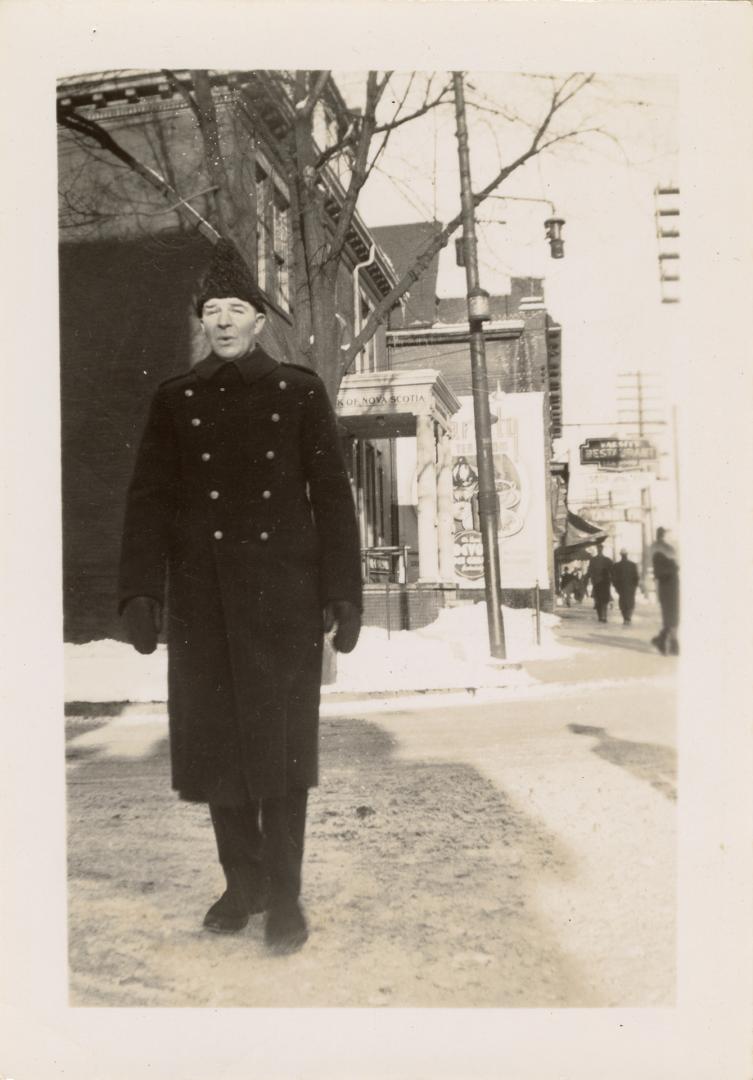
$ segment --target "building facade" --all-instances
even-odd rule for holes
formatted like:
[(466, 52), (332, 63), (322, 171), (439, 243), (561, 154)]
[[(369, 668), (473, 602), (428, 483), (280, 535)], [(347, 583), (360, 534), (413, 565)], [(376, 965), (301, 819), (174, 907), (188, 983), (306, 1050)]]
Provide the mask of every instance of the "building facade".
[[(561, 509), (561, 478), (552, 462), (552, 444), (562, 433), (561, 368), (561, 328), (545, 309), (542, 279), (512, 278), (510, 294), (490, 298), (491, 318), (484, 326), (498, 508), (501, 575), (504, 602), (518, 606), (529, 606), (537, 590), (545, 607), (553, 605), (555, 521)], [(441, 576), (442, 586), (455, 589), (455, 598), (480, 598), (484, 586), (482, 550), (478, 511), (478, 490), (467, 307), (465, 298), (437, 299), (435, 294), (437, 263), (400, 311), (394, 311), (386, 337), (392, 374), (427, 368), (435, 370), (460, 404), (450, 426), (451, 493), (453, 552), (451, 573)], [(408, 444), (398, 447), (399, 521), (404, 542), (411, 545), (418, 532), (415, 477), (422, 475), (422, 465)], [(374, 230), (399, 272), (407, 264), (416, 243), (430, 228), (441, 228), (437, 223)]]
[[(199, 359), (207, 349), (193, 307), (194, 290), (211, 256), (212, 244), (132, 168), (79, 132), (60, 124), (58, 150), (60, 335), (64, 596), (64, 635), (70, 642), (121, 636), (114, 595), (124, 501), (148, 402), (157, 385)], [(233, 230), (248, 262), (254, 267), (269, 310), (260, 344), (281, 361), (301, 362), (296, 343), (291, 203), (281, 147), (293, 108), (274, 72), (210, 73), (224, 160), (231, 169), (237, 219)], [(208, 216), (211, 185), (202, 138), (186, 98), (161, 72), (138, 71), (65, 79), (58, 84), (58, 112), (97, 122), (125, 152), (167, 180), (203, 216)], [(387, 543), (396, 531), (392, 518), (395, 486), (392, 444), (385, 438), (363, 439), (343, 428), (343, 440), (366, 547)], [(394, 271), (362, 220), (356, 214), (336, 276), (337, 318), (343, 343), (351, 340), (360, 320), (395, 283)], [(336, 133), (341, 100), (331, 84), (314, 120), (321, 146)], [(383, 327), (355, 360), (354, 372), (369, 375), (387, 364), (386, 335)], [(325, 170), (328, 209), (334, 214), (345, 195), (337, 171)], [(183, 87), (190, 88), (189, 72), (177, 72)]]
[[(59, 126), (59, 245), (64, 597), (64, 635), (70, 642), (121, 636), (114, 595), (125, 494), (149, 399), (158, 384), (202, 357), (206, 347), (193, 307), (194, 288), (211, 256), (211, 242), (128, 164), (114, 158), (81, 132)], [(480, 596), (478, 520), (472, 474), (474, 463), (466, 300), (436, 300), (437, 259), (358, 355), (340, 385), (335, 402), (361, 530), (366, 622), (409, 629), (431, 622), (446, 604)], [(488, 369), (495, 423), (505, 595), (507, 602), (528, 604), (535, 580), (548, 597), (551, 521), (545, 510), (549, 447), (560, 426), (559, 326), (546, 314), (539, 280), (514, 279), (510, 296), (492, 298), (492, 322), (486, 326)], [(276, 72), (212, 72), (212, 93), (237, 213), (233, 234), (256, 273), (269, 309), (261, 344), (281, 361), (298, 362), (292, 234), (293, 195), (287, 185), (283, 143), (291, 121), (291, 103)], [(211, 178), (206, 172), (206, 149), (185, 93), (160, 72), (121, 72), (61, 80), (58, 89), (58, 109), (97, 122), (127, 153), (164, 178), (203, 217), (208, 215)], [(346, 348), (370, 312), (441, 227), (435, 222), (370, 230), (356, 213), (336, 276), (336, 319)], [(341, 130), (343, 103), (332, 83), (316, 114), (315, 133), (320, 149)], [(334, 220), (346, 194), (337, 170), (324, 170), (327, 209)], [(177, 72), (183, 90), (190, 87), (190, 72)]]

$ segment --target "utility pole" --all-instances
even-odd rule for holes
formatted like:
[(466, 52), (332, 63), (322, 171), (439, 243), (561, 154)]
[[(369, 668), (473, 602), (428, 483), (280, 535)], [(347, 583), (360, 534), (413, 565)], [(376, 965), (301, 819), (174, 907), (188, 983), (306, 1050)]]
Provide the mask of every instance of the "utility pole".
[(639, 371), (623, 372), (618, 375), (618, 421), (621, 425), (634, 428), (639, 439), (660, 434), (656, 429), (666, 427), (666, 421), (660, 418), (663, 414), (663, 396), (656, 382), (657, 374)]
[(494, 473), (488, 384), (483, 323), (490, 318), (488, 294), (479, 285), (474, 201), (471, 180), (467, 123), (462, 72), (454, 72), (453, 76), (463, 223), (463, 236), (470, 334), (470, 347), (479, 492), (478, 499), (482, 544), (490, 654), (499, 660), (506, 657), (503, 619), (501, 606), (500, 569), (498, 538), (498, 507)]

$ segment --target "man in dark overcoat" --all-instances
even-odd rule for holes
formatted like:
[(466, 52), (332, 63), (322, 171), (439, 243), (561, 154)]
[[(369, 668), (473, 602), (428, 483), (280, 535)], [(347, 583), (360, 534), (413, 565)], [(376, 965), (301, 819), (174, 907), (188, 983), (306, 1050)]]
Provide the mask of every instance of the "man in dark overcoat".
[(586, 577), (591, 583), (594, 604), (599, 622), (607, 623), (608, 606), (611, 600), (611, 591), (610, 587), (611, 581), (612, 560), (603, 554), (603, 543), (598, 542), (596, 555), (590, 559), (587, 571)]
[(630, 625), (635, 606), (635, 596), (639, 581), (639, 574), (637, 564), (629, 559), (627, 550), (623, 548), (620, 552), (620, 560), (612, 566), (612, 580), (618, 595), (620, 611), (623, 617), (623, 625)]
[(183, 800), (208, 803), (227, 889), (207, 913), (203, 925), (216, 932), (235, 932), (245, 927), (251, 914), (266, 910), (265, 937), (273, 951), (289, 952), (301, 947), (309, 934), (299, 901), (307, 793), (318, 781), (318, 717), (324, 632), (335, 628), (334, 647), (347, 653), (355, 646), (360, 629), (361, 581), (359, 533), (334, 413), (322, 381), (311, 369), (277, 362), (255, 342), (265, 318), (264, 298), (234, 248), (221, 240), (198, 297), (196, 308), (212, 352), (190, 370), (161, 384), (153, 399), (128, 494), (123, 535), (119, 593), (127, 634), (138, 652), (153, 652), (162, 625), (164, 596), (168, 654), (169, 729), (173, 786)]
[(659, 634), (652, 639), (652, 644), (664, 655), (677, 655), (679, 651), (678, 633), (679, 621), (679, 560), (676, 547), (670, 542), (668, 531), (661, 526), (656, 532), (656, 539), (651, 549), (651, 556), (653, 573), (656, 584), (662, 617), (662, 628)]

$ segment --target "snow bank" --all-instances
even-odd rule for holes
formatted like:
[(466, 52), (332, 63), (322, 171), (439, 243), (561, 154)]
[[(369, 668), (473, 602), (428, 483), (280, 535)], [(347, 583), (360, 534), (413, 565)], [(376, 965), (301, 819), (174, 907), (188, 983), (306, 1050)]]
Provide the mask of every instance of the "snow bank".
[[(503, 667), (489, 658), (488, 635), (485, 603), (477, 603), (442, 610), (437, 620), (421, 630), (393, 632), (388, 639), (386, 630), (365, 626), (356, 649), (352, 654), (338, 657), (338, 675), (335, 685), (323, 688), (325, 693), (335, 691), (371, 691), (484, 687), (526, 683), (532, 681), (527, 673)], [(533, 610), (503, 608), (507, 660), (513, 662), (570, 655), (572, 651), (555, 643), (552, 629), (559, 621), (557, 616), (541, 613), (541, 645), (536, 644)]]
[[(532, 681), (527, 672), (503, 666), (489, 659), (485, 603), (476, 603), (443, 610), (435, 622), (420, 630), (395, 632), (388, 638), (386, 630), (365, 626), (356, 649), (350, 655), (338, 657), (337, 682), (324, 687), (324, 692), (376, 692), (524, 685)], [(150, 656), (142, 656), (123, 643), (107, 640), (65, 646), (65, 688), (67, 701), (104, 702), (124, 701), (139, 702), (166, 700), (167, 658), (164, 645)], [(536, 645), (534, 615), (531, 609), (503, 609), (507, 657), (512, 662), (569, 656), (573, 651), (556, 643), (553, 633), (558, 617), (541, 613), (541, 645)]]

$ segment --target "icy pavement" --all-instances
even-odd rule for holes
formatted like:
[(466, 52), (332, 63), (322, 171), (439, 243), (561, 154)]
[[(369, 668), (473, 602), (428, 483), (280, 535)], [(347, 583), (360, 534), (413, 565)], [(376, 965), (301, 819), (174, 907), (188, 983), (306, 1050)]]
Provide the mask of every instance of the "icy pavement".
[[(437, 620), (423, 629), (388, 633), (377, 627), (365, 627), (354, 653), (337, 658), (337, 681), (323, 688), (325, 697), (337, 693), (379, 693), (526, 686), (534, 681), (527, 672), (514, 666), (528, 660), (565, 659), (576, 651), (555, 641), (554, 630), (560, 619), (555, 615), (540, 613), (540, 644), (536, 642), (534, 610), (503, 608), (507, 658), (506, 665), (489, 659), (485, 603), (476, 603), (443, 610)], [(167, 652), (162, 644), (152, 656), (141, 656), (128, 645), (110, 639), (78, 645), (65, 644), (65, 701), (96, 702), (158, 702), (167, 699)]]

